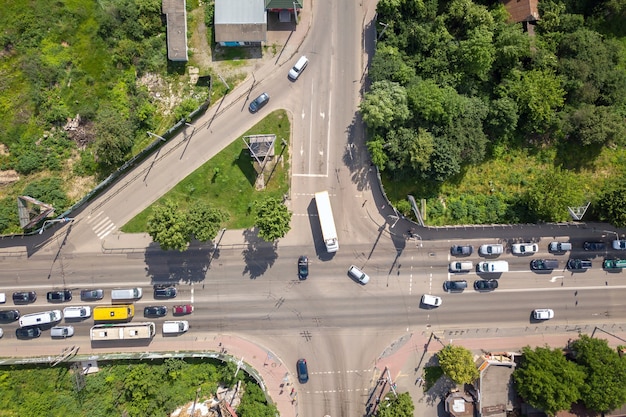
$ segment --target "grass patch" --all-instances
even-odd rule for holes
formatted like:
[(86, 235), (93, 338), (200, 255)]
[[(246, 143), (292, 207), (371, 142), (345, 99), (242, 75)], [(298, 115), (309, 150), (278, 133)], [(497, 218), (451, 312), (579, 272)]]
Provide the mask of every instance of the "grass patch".
[(154, 206), (168, 200), (176, 201), (180, 207), (184, 208), (196, 201), (202, 201), (213, 207), (219, 208), (229, 213), (231, 217), (226, 227), (233, 229), (250, 228), (254, 223), (254, 217), (251, 209), (254, 201), (270, 196), (281, 199), (287, 193), (289, 185), (289, 154), (287, 146), (283, 145), (281, 138), (288, 142), (290, 135), (290, 125), (286, 112), (282, 110), (277, 110), (267, 116), (242, 136), (257, 134), (276, 134), (275, 155), (283, 155), (282, 162), (277, 163), (270, 177), (266, 169), (266, 188), (258, 192), (254, 186), (256, 175), (252, 157), (240, 136), (227, 147), (179, 183), (175, 187), (149, 207), (143, 211), (121, 228), (123, 232), (130, 233), (147, 232), (147, 221), (151, 214)]
[(440, 366), (432, 366), (430, 367), (424, 367), (424, 375), (425, 385), (424, 390), (427, 391), (434, 386), (439, 379), (443, 376), (443, 372)]

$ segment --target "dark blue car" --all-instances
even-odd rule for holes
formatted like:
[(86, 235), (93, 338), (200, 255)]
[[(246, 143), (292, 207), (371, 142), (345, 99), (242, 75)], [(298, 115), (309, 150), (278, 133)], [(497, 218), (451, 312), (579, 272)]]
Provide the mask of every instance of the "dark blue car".
[(249, 106), (249, 110), (251, 113), (255, 113), (269, 102), (270, 96), (266, 93), (264, 92), (252, 101)]
[(299, 359), (297, 362), (297, 369), (298, 379), (300, 383), (306, 383), (309, 379), (306, 359)]

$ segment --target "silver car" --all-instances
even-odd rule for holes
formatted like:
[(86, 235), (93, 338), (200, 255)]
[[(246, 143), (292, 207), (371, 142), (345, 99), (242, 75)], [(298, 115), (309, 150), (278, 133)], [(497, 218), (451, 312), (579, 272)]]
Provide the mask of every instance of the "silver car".
[(499, 255), (503, 253), (504, 249), (503, 245), (501, 244), (485, 244), (480, 246), (479, 250), (479, 254), (485, 256)]

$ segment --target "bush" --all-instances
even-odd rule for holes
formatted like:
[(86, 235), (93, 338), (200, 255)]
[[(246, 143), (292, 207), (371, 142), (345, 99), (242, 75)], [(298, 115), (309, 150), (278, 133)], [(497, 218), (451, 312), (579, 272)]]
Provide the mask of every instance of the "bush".
[(61, 178), (55, 177), (51, 177), (30, 183), (24, 190), (22, 194), (32, 197), (45, 203), (53, 206), (57, 212), (61, 212), (68, 207), (68, 199), (66, 194), (62, 189), (62, 182)]

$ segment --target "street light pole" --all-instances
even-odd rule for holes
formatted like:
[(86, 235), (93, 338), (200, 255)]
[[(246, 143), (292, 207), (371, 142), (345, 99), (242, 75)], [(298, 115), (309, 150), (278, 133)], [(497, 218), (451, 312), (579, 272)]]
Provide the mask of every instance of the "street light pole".
[(43, 225), (39, 231), (40, 236), (44, 231), (45, 230), (47, 225), (55, 223), (63, 223), (70, 222), (74, 220), (74, 218), (71, 218), (66, 217), (62, 218), (49, 220), (46, 220)]

